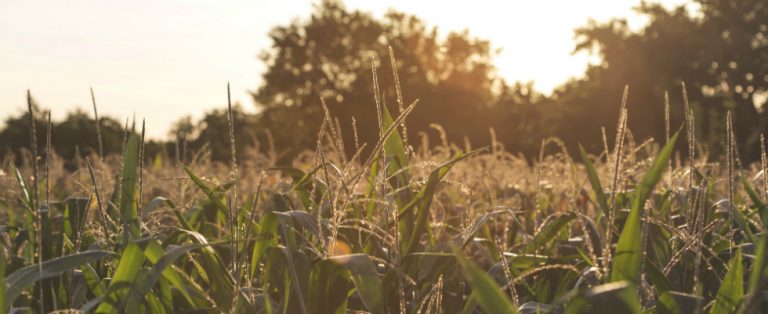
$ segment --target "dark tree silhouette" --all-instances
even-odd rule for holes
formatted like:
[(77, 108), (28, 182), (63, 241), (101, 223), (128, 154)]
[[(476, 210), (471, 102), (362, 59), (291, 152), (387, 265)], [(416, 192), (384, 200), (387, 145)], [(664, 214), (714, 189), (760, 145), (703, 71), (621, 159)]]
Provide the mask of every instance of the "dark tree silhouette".
[[(339, 121), (347, 152), (355, 150), (352, 120), (355, 119), (360, 141), (372, 146), (378, 137), (378, 128), (371, 66), (373, 61), (377, 67), (383, 101), (394, 115), (402, 107), (406, 107), (416, 99), (421, 100), (407, 120), (408, 137), (414, 139), (422, 132), (431, 132), (430, 123), (442, 124), (450, 141), (462, 142), (465, 135), (475, 145), (489, 143), (489, 127), (517, 130), (518, 125), (499, 119), (499, 110), (507, 112), (534, 110), (531, 103), (518, 104), (532, 99), (509, 97), (516, 88), (525, 89), (522, 85), (508, 86), (497, 78), (492, 61), (494, 53), (489, 42), (471, 37), (467, 32), (450, 33), (442, 40), (436, 28), (428, 27), (416, 17), (391, 11), (380, 21), (368, 14), (346, 9), (340, 2), (324, 1), (317, 5), (309, 20), (297, 20), (288, 25), (274, 28), (270, 34), (273, 41), (273, 48), (263, 53), (262, 58), (268, 66), (262, 86), (253, 94), (262, 111), (258, 123), (260, 128), (271, 130), (279, 147), (295, 152), (314, 146), (323, 116), (320, 97), (326, 101), (333, 117)], [(403, 94), (403, 103), (398, 103), (388, 49), (390, 45), (397, 60), (396, 65)], [(531, 131), (532, 120), (527, 120), (524, 127)], [(529, 108), (511, 108), (526, 104)], [(503, 90), (502, 95), (494, 90)]]
[[(196, 125), (195, 129), (192, 134), (189, 150), (194, 152), (206, 146), (210, 148), (211, 156), (212, 160), (227, 161), (231, 160), (231, 147), (229, 131), (229, 125), (226, 108), (209, 111), (204, 116)], [(236, 139), (236, 152), (241, 156), (246, 150), (246, 149), (255, 145), (255, 116), (244, 112), (240, 106), (233, 106), (234, 135)]]
[[(80, 109), (69, 113), (63, 121), (53, 121), (51, 130), (52, 136), (52, 148), (59, 155), (68, 160), (74, 158), (77, 149), (82, 154), (98, 154), (98, 143), (94, 118)], [(5, 121), (5, 127), (0, 133), (0, 154), (13, 154), (17, 156), (17, 161), (20, 161), (22, 150), (30, 150), (30, 142), (31, 138), (29, 112), (24, 112), (16, 116), (8, 117)], [(117, 120), (107, 117), (100, 117), (102, 139), (106, 156), (107, 155), (121, 152), (123, 133), (123, 126)], [(42, 148), (46, 142), (47, 110), (43, 110), (34, 104), (35, 117), (37, 132), (37, 142), (40, 148), (40, 154), (44, 153)]]
[(714, 158), (718, 155), (724, 142), (725, 112), (733, 110), (737, 137), (746, 159), (756, 158), (757, 139), (765, 126), (767, 116), (763, 109), (768, 83), (768, 2), (755, 0), (741, 1), (713, 1), (701, 0), (696, 2), (701, 6), (700, 14), (690, 15), (682, 6), (669, 11), (659, 5), (643, 3), (636, 11), (649, 17), (650, 23), (638, 32), (630, 32), (625, 20), (613, 20), (604, 24), (591, 23), (577, 31), (577, 51), (586, 50), (597, 54), (603, 62), (589, 68), (584, 79), (573, 81), (560, 88), (555, 95), (558, 109), (566, 118), (561, 121), (559, 134), (569, 143), (582, 142), (596, 148), (601, 146), (600, 126), (613, 127), (617, 118), (622, 89), (626, 83), (630, 86), (629, 103), (630, 113), (629, 127), (640, 138), (651, 136), (660, 139), (664, 137), (663, 95), (666, 90), (670, 92), (673, 127), (679, 126), (683, 120), (681, 83), (686, 82), (689, 101), (695, 113), (699, 141), (708, 147)]

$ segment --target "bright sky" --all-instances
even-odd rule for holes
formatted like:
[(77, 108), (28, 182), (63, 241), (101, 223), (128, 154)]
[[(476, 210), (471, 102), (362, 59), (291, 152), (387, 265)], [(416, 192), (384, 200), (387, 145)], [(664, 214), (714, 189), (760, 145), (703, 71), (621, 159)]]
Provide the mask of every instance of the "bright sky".
[[(258, 88), (265, 68), (257, 58), (258, 53), (271, 45), (267, 33), (274, 25), (285, 24), (296, 18), (307, 18), (316, 0), (173, 0), (153, 1), (31, 0), (27, 1), (0, 1), (0, 120), (24, 110), (26, 89), (31, 89), (33, 96), (43, 107), (52, 109), (54, 119), (62, 119), (67, 112), (79, 107), (90, 111), (89, 87), (94, 87), (100, 113), (121, 119), (135, 115), (146, 120), (150, 137), (161, 138), (166, 136), (171, 123), (185, 115), (200, 117), (203, 112), (226, 105), (226, 82), (231, 82), (234, 101), (242, 103), (246, 109), (253, 110), (254, 106), (248, 91)], [(584, 54), (573, 55), (573, 29), (583, 25), (591, 18), (601, 21), (614, 17), (628, 17), (632, 27), (640, 27), (645, 22), (631, 11), (641, 0), (604, 0), (468, 1), (346, 0), (347, 7), (369, 11), (379, 18), (390, 8), (419, 16), (430, 25), (437, 26), (441, 31), (470, 29), (471, 35), (491, 40), (494, 47), (503, 49), (496, 61), (500, 74), (509, 81), (534, 81), (539, 91), (548, 92), (571, 77), (581, 75), (590, 59)], [(685, 0), (669, 0), (664, 3), (670, 7)]]

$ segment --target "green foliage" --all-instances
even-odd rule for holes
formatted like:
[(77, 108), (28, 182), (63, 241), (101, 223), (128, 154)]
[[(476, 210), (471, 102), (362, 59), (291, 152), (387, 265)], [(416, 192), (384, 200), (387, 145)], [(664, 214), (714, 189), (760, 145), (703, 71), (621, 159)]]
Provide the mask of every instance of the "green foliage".
[(571, 299), (566, 314), (589, 313), (629, 313), (638, 314), (642, 312), (641, 308), (636, 296), (637, 292), (632, 283), (625, 281), (617, 281), (593, 287), (580, 292), (579, 294)]
[(608, 204), (608, 200), (604, 192), (598, 175), (593, 164), (589, 158), (586, 151), (583, 146), (579, 145), (579, 151), (587, 173), (588, 178), (593, 190), (596, 194), (599, 205), (603, 215), (607, 215), (610, 208)]
[(742, 301), (744, 294), (743, 274), (742, 263), (742, 254), (741, 250), (737, 250), (735, 257), (731, 260), (728, 271), (723, 279), (720, 287), (717, 292), (716, 298), (710, 314), (720, 314), (735, 313)]
[[(85, 112), (77, 110), (69, 113), (62, 121), (53, 121), (52, 132), (53, 140), (52, 145), (55, 153), (69, 161), (75, 158), (77, 149), (81, 154), (98, 153), (98, 146), (95, 120)], [(30, 142), (29, 123), (29, 113), (23, 113), (17, 116), (7, 118), (4, 122), (4, 127), (0, 132), (0, 153), (4, 154), (11, 153), (17, 154), (17, 161), (21, 161), (20, 154), (23, 149), (28, 148)], [(100, 118), (102, 138), (105, 154), (119, 154), (122, 148), (123, 126), (118, 120), (108, 117)], [(38, 128), (44, 128), (47, 124), (47, 117), (44, 111), (35, 105), (35, 120)], [(46, 143), (46, 132), (37, 132), (37, 143)]]
[(310, 275), (309, 290), (309, 307), (318, 313), (342, 313), (347, 308), (348, 294), (344, 291), (350, 291), (353, 284), (350, 279), (345, 268), (334, 262), (327, 260), (314, 265)]
[(132, 131), (130, 132), (123, 156), (123, 166), (120, 178), (120, 198), (119, 209), (125, 235), (125, 242), (139, 238), (141, 232), (139, 219), (137, 209), (138, 173), (138, 141), (136, 133)]
[(400, 209), (399, 218), (402, 224), (406, 224), (409, 226), (416, 224), (411, 228), (405, 228), (404, 235), (411, 235), (403, 241), (402, 251), (406, 254), (411, 254), (417, 247), (417, 243), (423, 234), (429, 233), (427, 217), (429, 216), (429, 209), (436, 190), (437, 186), (454, 164), (480, 152), (485, 149), (479, 149), (465, 154), (461, 154), (446, 162), (439, 166), (431, 172), (424, 187), (405, 205)]
[[(391, 113), (419, 97), (420, 104), (408, 119), (407, 138), (417, 139), (420, 132), (432, 132), (431, 123), (462, 128), (446, 128), (448, 140), (458, 142), (465, 136), (475, 145), (489, 145), (488, 128), (493, 127), (506, 142), (518, 149), (535, 150), (538, 140), (551, 125), (540, 123), (543, 115), (535, 105), (541, 96), (534, 91), (532, 84), (508, 84), (498, 77), (492, 62), (495, 54), (489, 42), (472, 36), (467, 32), (441, 33), (415, 16), (393, 11), (379, 19), (368, 13), (347, 8), (339, 1), (323, 1), (315, 7), (310, 17), (272, 28), (270, 35), (274, 47), (263, 52), (261, 58), (267, 67), (262, 84), (253, 95), (261, 110), (256, 128), (270, 131), (278, 148), (294, 154), (315, 147), (315, 135), (321, 124), (323, 110), (318, 97), (324, 98), (332, 115), (338, 120), (347, 153), (355, 152), (354, 134), (370, 149), (379, 137), (377, 108), (373, 104), (371, 94), (375, 84), (370, 72), (372, 63), (392, 74), (389, 46), (397, 59), (394, 65), (409, 72), (402, 82), (408, 93), (395, 102), (383, 102), (383, 108), (388, 104)], [(385, 86), (380, 95), (394, 100), (398, 93), (394, 76), (380, 76), (378, 86)], [(261, 142), (267, 142), (266, 132), (258, 131)], [(352, 118), (358, 121), (353, 128)]]
[(489, 275), (466, 259), (458, 250), (455, 250), (456, 257), (464, 273), (464, 275), (474, 290), (472, 296), (477, 298), (479, 305), (488, 313), (512, 314), (517, 312), (511, 301), (504, 295), (503, 291), (493, 280)]
[(132, 291), (132, 287), (138, 276), (145, 258), (141, 248), (137, 243), (129, 243), (122, 253), (104, 299), (96, 310), (96, 313), (114, 313), (123, 312), (129, 306), (136, 306), (137, 301), (133, 295), (128, 296)]
[[(493, 188), (488, 193), (502, 202), (457, 192), (477, 188), (478, 182), (466, 181), (471, 174), (501, 167), (495, 152), (448, 150), (417, 168), (421, 155), (409, 154), (393, 118), (385, 117), (383, 127), (394, 131), (380, 142), (386, 160), (374, 156), (369, 168), (345, 168), (333, 154), (322, 164), (270, 167), (274, 182), (255, 191), (248, 204), (235, 207), (231, 194), (236, 187), (230, 177), (204, 168), (184, 167), (191, 187), (199, 192), (178, 207), (166, 197), (156, 197), (146, 205), (139, 220), (137, 138), (129, 133), (111, 206), (116, 224), (106, 229), (107, 234), (122, 229), (128, 236), (104, 234), (98, 210), (99, 199), (73, 198), (54, 204), (43, 247), (28, 239), (36, 224), (31, 210), (33, 196), (22, 169), (13, 169), (20, 219), (12, 218), (1, 228), (9, 255), (2, 258), (6, 273), (3, 298), (9, 308), (38, 310), (37, 298), (44, 298), (44, 310), (78, 309), (103, 313), (165, 313), (183, 311), (221, 311), (275, 313), (344, 313), (357, 310), (373, 313), (442, 311), (446, 313), (481, 311), (487, 313), (546, 312), (587, 313), (612, 311), (670, 313), (700, 312), (706, 303), (717, 313), (760, 312), (766, 285), (765, 258), (766, 242), (760, 221), (765, 202), (746, 177), (740, 177), (742, 191), (730, 207), (717, 198), (721, 190), (696, 191), (701, 213), (690, 214), (686, 194), (666, 185), (664, 194), (656, 191), (663, 174), (674, 151), (677, 134), (662, 148), (630, 149), (633, 160), (642, 160), (622, 192), (615, 195), (617, 209), (628, 205), (629, 211), (615, 212), (620, 236), (610, 241), (614, 258), (604, 273), (598, 267), (606, 219), (596, 224), (589, 218), (606, 214), (609, 195), (599, 183), (611, 165), (590, 159), (585, 150), (581, 150), (585, 168), (581, 189), (592, 188), (593, 194), (558, 205), (558, 196), (571, 193), (571, 183), (558, 186), (565, 191), (539, 190), (539, 203), (526, 202), (526, 193)], [(170, 215), (170, 229), (160, 232), (153, 231), (151, 217), (165, 211)], [(457, 210), (455, 206), (475, 201), (490, 209)], [(730, 247), (749, 249), (750, 254), (728, 254)], [(43, 250), (42, 277), (35, 256), (37, 250)], [(714, 180), (718, 174), (703, 169), (699, 175)], [(76, 247), (99, 247), (117, 252), (81, 250)], [(708, 234), (698, 236), (696, 226), (708, 226)], [(563, 167), (571, 174), (572, 165), (551, 163)], [(41, 284), (51, 291), (38, 294)], [(696, 271), (695, 262), (698, 255), (702, 266)], [(699, 256), (692, 242), (702, 245)], [(681, 172), (672, 171), (672, 183)], [(729, 211), (713, 211), (720, 205)], [(731, 229), (736, 233), (724, 242)]]
[(616, 251), (611, 271), (611, 281), (614, 282), (627, 280), (634, 285), (638, 285), (640, 281), (643, 247), (641, 229), (641, 214), (645, 209), (645, 203), (659, 181), (668, 164), (669, 159), (674, 151), (675, 144), (679, 133), (676, 133), (665, 146), (654, 160), (652, 165), (643, 177), (636, 189), (629, 215), (622, 230), (618, 243), (616, 247)]
[(350, 255), (343, 255), (331, 257), (330, 261), (340, 264), (348, 270), (354, 282), (356, 288), (367, 310), (372, 313), (385, 313), (383, 304), (381, 283), (379, 279), (374, 265), (368, 255), (362, 254), (352, 254)]
[[(682, 95), (678, 92), (681, 81), (686, 84), (688, 102), (695, 112), (697, 140), (709, 148), (722, 147), (726, 142), (724, 121), (728, 110), (734, 114), (735, 137), (745, 145), (739, 146), (740, 154), (745, 161), (759, 160), (758, 138), (763, 129), (752, 127), (765, 122), (765, 116), (760, 113), (760, 98), (752, 98), (768, 90), (768, 81), (758, 78), (768, 74), (766, 45), (754, 43), (755, 34), (765, 34), (764, 21), (768, 15), (768, 10), (763, 0), (723, 1), (696, 0), (671, 8), (660, 3), (644, 2), (635, 9), (638, 14), (648, 18), (648, 24), (636, 30), (632, 29), (626, 19), (614, 19), (604, 22), (593, 21), (576, 30), (576, 51), (589, 53), (601, 60), (586, 70), (585, 79), (571, 81), (556, 92), (557, 103), (552, 112), (567, 112), (567, 118), (560, 121), (561, 130), (556, 134), (567, 143), (581, 142), (593, 152), (603, 147), (599, 131), (581, 127), (587, 125), (611, 125), (618, 117), (617, 98), (603, 96), (618, 94), (628, 83), (633, 91), (628, 101), (633, 104), (642, 105), (643, 110), (635, 110), (628, 118), (635, 136), (642, 138), (652, 137), (660, 139), (665, 137), (663, 100), (665, 91), (670, 91), (670, 115), (673, 125), (680, 125), (685, 119)], [(712, 149), (709, 157), (719, 157), (726, 150)], [(698, 10), (686, 9), (698, 6)]]
[(17, 270), (6, 276), (4, 280), (5, 286), (5, 299), (9, 304), (13, 304), (16, 299), (22, 292), (22, 291), (36, 282), (43, 279), (56, 277), (67, 271), (74, 269), (84, 264), (109, 256), (110, 252), (94, 250), (56, 258), (43, 262), (41, 265), (37, 264), (30, 265)]
[[(613, 160), (591, 159), (586, 148), (578, 147), (586, 173), (579, 173), (566, 148), (554, 155), (547, 151), (532, 165), (495, 144), (489, 152), (449, 144), (464, 132), (474, 132), (471, 142), (480, 137), (476, 121), (507, 125), (535, 116), (539, 109), (497, 107), (536, 103), (532, 94), (501, 84), (502, 96), (492, 94), (493, 73), (489, 43), (454, 33), (442, 39), (413, 17), (390, 12), (382, 21), (330, 1), (321, 3), (311, 19), (273, 30), (276, 49), (264, 57), (270, 62), (264, 85), (255, 95), (264, 111), (257, 116), (235, 115), (235, 137), (257, 137), (275, 130), (276, 141), (294, 152), (254, 155), (256, 160), (238, 158), (239, 177), (214, 160), (229, 160), (226, 112), (210, 112), (201, 131), (189, 122), (175, 126), (182, 140), (189, 136), (194, 150), (209, 147), (194, 159), (182, 148), (177, 159), (188, 166), (160, 162), (149, 169), (140, 167), (138, 134), (127, 130), (120, 166), (106, 160), (88, 168), (90, 181), (80, 178), (82, 171), (68, 172), (47, 182), (30, 173), (30, 159), (8, 168), (15, 181), (0, 199), (2, 210), (0, 269), (0, 310), (48, 312), (77, 309), (102, 313), (228, 312), (237, 313), (457, 313), (560, 313), (697, 313), (709, 306), (712, 313), (761, 312), (766, 304), (766, 201), (750, 167), (724, 172), (722, 164), (742, 164), (733, 160), (718, 163), (718, 158), (672, 168), (677, 133), (661, 149), (647, 142), (629, 141), (621, 152), (616, 190), (606, 192), (601, 184), (614, 169)], [(370, 81), (359, 51), (372, 51), (381, 58), (384, 37), (402, 57), (398, 65), (415, 74), (405, 85), (415, 94), (428, 94), (422, 107), (410, 107), (394, 117), (386, 102), (404, 105), (400, 89), (381, 89)], [(584, 31), (580, 50), (597, 43), (609, 66), (590, 70), (596, 81), (618, 79), (638, 65), (623, 65), (613, 49), (653, 44), (626, 32), (625, 26), (613, 24)], [(407, 140), (426, 130), (432, 121), (448, 126), (444, 145), (415, 151)], [(667, 37), (665, 25), (688, 25), (687, 15), (642, 4), (641, 9), (658, 18), (649, 27)], [(359, 134), (373, 155), (349, 158), (351, 117), (367, 123)], [(591, 82), (576, 81), (560, 92), (559, 101), (583, 102), (583, 92), (595, 89)], [(329, 91), (331, 123), (317, 135), (322, 116), (314, 91)], [(286, 166), (276, 166), (280, 156), (291, 156), (312, 145), (317, 148)], [(381, 106), (340, 106), (340, 102), (370, 103), (370, 89)], [(539, 140), (527, 133), (515, 134), (521, 147)], [(42, 205), (44, 187), (51, 185), (52, 200)], [(719, 19), (707, 11), (703, 25)], [(536, 122), (520, 123), (522, 129), (531, 129)], [(518, 111), (527, 113), (525, 119), (509, 115)], [(142, 205), (145, 193), (156, 198)], [(618, 238), (603, 238), (617, 229)], [(595, 131), (594, 123), (578, 126)], [(81, 196), (58, 201), (64, 194)], [(669, 167), (668, 181), (661, 177)]]
[(539, 230), (527, 244), (523, 250), (530, 253), (537, 251), (550, 242), (557, 239), (557, 235), (562, 232), (564, 228), (568, 227), (570, 222), (576, 218), (576, 214), (570, 212), (555, 217), (542, 227)]
[[(5, 291), (6, 289), (5, 279), (1, 285), (0, 283), (0, 312), (7, 312), (8, 308), (8, 303)], [(6, 269), (5, 261), (4, 252), (3, 254), (4, 248), (0, 252), (0, 278), (5, 278), (5, 267)]]

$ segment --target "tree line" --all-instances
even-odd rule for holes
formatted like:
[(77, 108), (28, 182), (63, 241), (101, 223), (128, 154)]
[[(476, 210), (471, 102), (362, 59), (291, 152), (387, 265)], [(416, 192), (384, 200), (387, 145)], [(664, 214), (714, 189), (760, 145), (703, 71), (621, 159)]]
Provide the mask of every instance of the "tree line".
[[(768, 96), (768, 1), (696, 0), (697, 12), (690, 12), (682, 6), (670, 9), (644, 1), (636, 10), (650, 22), (640, 30), (632, 31), (625, 20), (616, 19), (603, 23), (591, 22), (575, 31), (575, 52), (586, 51), (598, 57), (600, 62), (589, 67), (583, 77), (570, 80), (548, 96), (535, 91), (532, 82), (507, 82), (497, 74), (493, 62), (496, 51), (491, 42), (473, 36), (467, 31), (442, 34), (415, 16), (393, 11), (378, 19), (365, 12), (348, 9), (340, 1), (321, 1), (309, 17), (275, 27), (269, 34), (273, 45), (259, 56), (267, 67), (261, 85), (252, 93), (259, 112), (251, 115), (235, 106), (235, 130), (240, 152), (250, 149), (270, 150), (286, 161), (306, 149), (313, 149), (327, 108), (349, 154), (363, 143), (373, 146), (379, 134), (376, 99), (394, 115), (418, 99), (418, 103), (406, 120), (406, 137), (413, 146), (423, 145), (429, 137), (434, 145), (440, 136), (435, 125), (441, 126), (448, 141), (477, 147), (490, 144), (492, 128), (495, 138), (509, 150), (536, 157), (543, 138), (560, 137), (573, 150), (579, 142), (595, 153), (604, 147), (603, 128), (611, 142), (624, 86), (629, 85), (629, 127), (635, 139), (665, 138), (667, 115), (674, 129), (684, 120), (682, 83), (696, 124), (696, 138), (713, 158), (723, 151), (726, 113), (730, 111), (734, 118), (734, 134), (745, 162), (759, 158), (759, 140), (768, 120), (764, 107)], [(229, 160), (227, 110), (210, 111), (199, 121), (183, 118), (173, 126), (172, 140), (148, 144), (147, 156), (162, 153), (171, 156), (182, 151), (209, 147), (214, 160)], [(54, 149), (65, 158), (96, 148), (95, 122), (89, 114), (76, 110), (63, 121), (53, 123)], [(0, 135), (0, 151), (17, 153), (29, 143), (28, 114), (8, 118)], [(123, 124), (111, 118), (101, 118), (105, 154), (117, 152), (121, 146)], [(669, 113), (665, 112), (665, 93), (669, 100)]]

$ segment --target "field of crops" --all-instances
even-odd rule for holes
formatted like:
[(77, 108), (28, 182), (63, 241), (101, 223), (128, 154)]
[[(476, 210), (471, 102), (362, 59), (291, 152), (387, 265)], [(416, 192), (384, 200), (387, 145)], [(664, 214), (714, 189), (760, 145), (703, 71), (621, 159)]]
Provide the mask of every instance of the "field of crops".
[[(345, 154), (331, 118), (326, 115), (316, 151), (303, 154), (288, 166), (275, 164), (276, 155), (236, 151), (230, 164), (211, 163), (205, 150), (178, 160), (157, 159), (143, 163), (141, 127), (127, 129), (122, 156), (101, 157), (96, 154), (70, 161), (49, 157), (49, 143), (30, 143), (30, 153), (17, 169), (7, 157), (0, 180), (0, 278), (0, 312), (80, 311), (102, 313), (360, 313), (764, 313), (768, 311), (765, 229), (768, 225), (768, 178), (762, 174), (766, 164), (742, 165), (731, 143), (720, 161), (708, 160), (691, 136), (695, 123), (671, 127), (668, 138), (635, 142), (626, 124), (626, 104), (622, 104), (615, 142), (607, 143), (602, 154), (571, 156), (558, 139), (545, 140), (540, 158), (531, 162), (507, 152), (500, 144), (485, 148), (458, 146), (434, 136), (432, 145), (409, 143), (402, 130), (403, 120), (414, 106), (405, 107), (394, 119), (382, 105), (380, 112), (381, 140), (365, 145), (370, 154)], [(37, 125), (29, 132), (45, 132), (46, 126)], [(674, 147), (687, 147), (684, 155)]]

